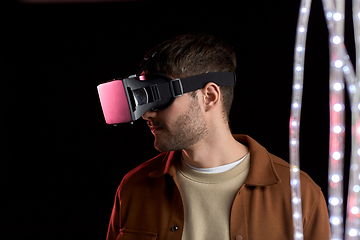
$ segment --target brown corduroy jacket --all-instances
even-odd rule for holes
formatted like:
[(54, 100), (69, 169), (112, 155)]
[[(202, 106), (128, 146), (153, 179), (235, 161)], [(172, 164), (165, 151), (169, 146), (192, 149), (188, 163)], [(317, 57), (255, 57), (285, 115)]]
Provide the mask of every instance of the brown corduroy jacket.
[[(179, 151), (163, 153), (132, 170), (124, 177), (117, 191), (108, 230), (107, 240), (181, 240), (184, 223), (184, 213), (181, 195), (177, 186), (175, 161), (179, 160)], [(233, 203), (230, 215), (230, 240), (278, 240), (293, 239), (293, 232), (289, 164), (283, 160), (267, 152), (267, 150), (251, 138), (245, 135), (233, 135), (239, 141), (250, 148), (251, 165), (249, 174), (245, 182), (239, 189)], [(330, 236), (330, 227), (326, 202), (320, 189), (305, 172), (301, 172), (302, 221), (303, 225), (304, 240), (328, 240)]]

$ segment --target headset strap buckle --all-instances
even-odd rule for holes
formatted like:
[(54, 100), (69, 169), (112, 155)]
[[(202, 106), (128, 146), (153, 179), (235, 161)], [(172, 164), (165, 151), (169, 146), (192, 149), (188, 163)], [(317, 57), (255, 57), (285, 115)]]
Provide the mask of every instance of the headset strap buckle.
[(183, 91), (183, 86), (181, 80), (182, 79), (177, 78), (176, 79), (172, 79), (169, 84), (170, 84), (170, 86), (171, 92), (173, 97), (176, 98), (182, 96), (184, 92)]

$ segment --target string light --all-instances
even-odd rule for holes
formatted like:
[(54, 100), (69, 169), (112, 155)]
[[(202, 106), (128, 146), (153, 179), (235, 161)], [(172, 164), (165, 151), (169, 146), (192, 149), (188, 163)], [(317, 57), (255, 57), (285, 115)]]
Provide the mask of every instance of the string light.
[[(351, 113), (352, 121), (352, 132), (351, 149), (352, 147), (351, 155), (349, 179), (348, 201), (347, 208), (346, 233), (345, 237), (347, 240), (354, 239), (358, 239), (359, 235), (360, 225), (359, 209), (360, 205), (360, 174), (359, 170), (360, 158), (360, 136), (359, 132), (360, 120), (360, 92), (358, 88), (360, 81), (360, 61), (357, 62), (356, 69), (356, 77), (350, 64), (346, 64), (348, 68), (343, 67), (345, 77), (352, 78), (354, 77), (353, 89), (352, 94), (351, 105), (352, 115)], [(355, 40), (356, 52), (356, 58), (360, 60), (360, 0), (353, 0), (353, 19)], [(349, 61), (348, 56), (344, 61)]]
[(290, 182), (291, 188), (293, 220), (294, 240), (303, 240), (302, 210), (301, 203), (300, 178), (299, 153), (299, 139), (301, 106), (302, 98), (303, 80), (304, 68), (305, 50), (308, 21), (310, 12), (311, 0), (302, 0), (300, 4), (299, 16), (298, 17), (297, 30), (294, 54), (294, 58), (293, 89), (290, 120), (289, 127), (290, 132), (289, 136), (290, 142), (289, 141), (290, 155), (290, 175), (291, 179)]
[[(335, 82), (330, 89), (330, 99), (333, 95), (333, 101), (343, 101), (342, 90), (344, 87), (343, 78), (344, 76), (348, 87), (348, 95), (350, 99), (352, 114), (352, 148), (349, 183), (348, 206), (345, 236), (346, 239), (352, 239), (359, 235), (359, 218), (354, 216), (359, 214), (359, 196), (357, 195), (360, 191), (358, 166), (360, 150), (359, 141), (355, 138), (360, 136), (357, 132), (356, 126), (360, 126), (358, 121), (359, 117), (359, 104), (360, 97), (357, 88), (358, 84), (354, 72), (353, 67), (343, 42), (344, 36), (344, 12), (345, 4), (343, 0), (323, 0), (323, 4), (329, 31), (330, 35), (330, 54), (332, 58), (330, 82)], [(343, 160), (334, 152), (330, 160), (329, 169), (329, 178), (330, 182), (329, 193), (329, 203), (334, 196), (342, 194), (342, 184), (339, 178), (334, 176), (333, 172), (339, 172), (343, 173)], [(330, 222), (332, 225), (332, 239), (342, 239), (342, 232), (340, 226), (341, 221), (331, 221), (335, 216), (342, 215), (342, 207), (336, 208), (330, 204)], [(344, 109), (343, 105), (340, 109), (340, 103), (334, 103), (333, 108), (333, 116), (330, 116), (330, 122), (343, 121), (343, 113), (339, 114)], [(337, 134), (337, 144), (331, 145), (335, 141), (330, 140), (330, 152), (332, 147), (341, 144), (341, 148), (344, 148), (343, 138), (340, 134), (344, 131), (344, 127), (341, 131), (338, 125), (332, 128), (333, 134)], [(359, 13), (360, 1), (354, 0), (353, 5), (359, 9), (353, 11), (354, 17), (354, 22), (355, 38), (358, 38), (360, 25), (356, 23), (355, 16)]]
[(343, 66), (343, 61), (341, 60), (337, 60), (334, 62), (334, 66), (337, 68), (342, 68)]
[(335, 112), (339, 112), (343, 110), (344, 109), (343, 105), (339, 103), (335, 103), (333, 107), (333, 109)]
[[(345, 125), (345, 108), (344, 91), (346, 85), (351, 105), (352, 115), (352, 154), (350, 168), (348, 203), (345, 236), (346, 239), (354, 239), (360, 235), (360, 130), (360, 78), (360, 0), (353, 0), (353, 15), (357, 63), (356, 77), (348, 54), (344, 45), (344, 38), (345, 0), (323, 0), (323, 6), (329, 32), (330, 52), (331, 59), (330, 63), (330, 79), (329, 83), (330, 95), (330, 130), (329, 153), (329, 209), (332, 240), (338, 240), (343, 239), (343, 189), (344, 141)], [(302, 226), (302, 220), (299, 169), (299, 137), (301, 104), (302, 98), (304, 63), (304, 58), (307, 28), (310, 10), (311, 0), (302, 0), (300, 5), (295, 46), (293, 88), (290, 122), (289, 127), (290, 132), (289, 136), (290, 158), (290, 174), (291, 178), (290, 182), (292, 194), (292, 207), (293, 213), (294, 239), (303, 239)], [(346, 82), (345, 86), (344, 77)]]
[(330, 218), (330, 223), (333, 225), (339, 225), (341, 224), (343, 220), (342, 217), (338, 216), (333, 216), (331, 217)]
[(353, 207), (352, 207), (350, 211), (351, 211), (351, 213), (355, 215), (359, 213), (359, 208), (355, 206)]
[(345, 4), (344, 0), (323, 0), (324, 11), (326, 16), (327, 25), (329, 30), (330, 42), (330, 47), (329, 45), (331, 59), (330, 70), (330, 123), (329, 160), (329, 210), (331, 229), (331, 233), (332, 239), (343, 239), (343, 222), (342, 217), (343, 191), (343, 160), (345, 145), (344, 135), (345, 125), (345, 112), (343, 107), (345, 103), (344, 94), (344, 87), (343, 68), (346, 63), (344, 61), (344, 51), (343, 47), (344, 33), (344, 12)]
[(304, 33), (305, 31), (305, 27), (301, 26), (298, 28), (298, 30), (300, 33)]
[(343, 41), (341, 37), (336, 35), (337, 36), (333, 36), (332, 39), (332, 41), (331, 42), (336, 45), (340, 44), (341, 42), (342, 44), (342, 40)]
[[(333, 90), (337, 91), (341, 91), (343, 88), (343, 84), (339, 82), (335, 82), (332, 87)], [(335, 104), (337, 104), (336, 102)]]
[(339, 21), (342, 20), (342, 14), (338, 12), (337, 12), (333, 14), (333, 18), (335, 21)]
[(340, 152), (336, 151), (332, 154), (333, 159), (336, 160), (340, 160), (342, 156), (342, 154)]
[(348, 234), (350, 237), (354, 237), (358, 236), (358, 230), (353, 228), (349, 230)]

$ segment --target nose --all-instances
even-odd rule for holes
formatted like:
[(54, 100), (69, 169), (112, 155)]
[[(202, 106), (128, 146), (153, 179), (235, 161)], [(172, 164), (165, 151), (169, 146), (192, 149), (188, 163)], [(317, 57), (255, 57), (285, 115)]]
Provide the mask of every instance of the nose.
[(157, 113), (157, 111), (154, 111), (151, 109), (149, 110), (145, 113), (142, 115), (142, 118), (145, 120), (149, 120), (151, 118), (155, 118), (155, 117)]

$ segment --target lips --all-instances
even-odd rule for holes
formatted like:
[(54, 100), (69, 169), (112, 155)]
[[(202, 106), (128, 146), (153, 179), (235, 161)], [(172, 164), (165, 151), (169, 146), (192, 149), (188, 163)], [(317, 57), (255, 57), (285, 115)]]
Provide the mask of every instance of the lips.
[(157, 122), (148, 121), (147, 123), (152, 133), (160, 132), (158, 131), (164, 130), (164, 127), (160, 124), (162, 123), (155, 121)]
[(156, 133), (164, 129), (161, 127), (152, 127), (154, 126), (150, 127), (150, 129), (152, 133)]

